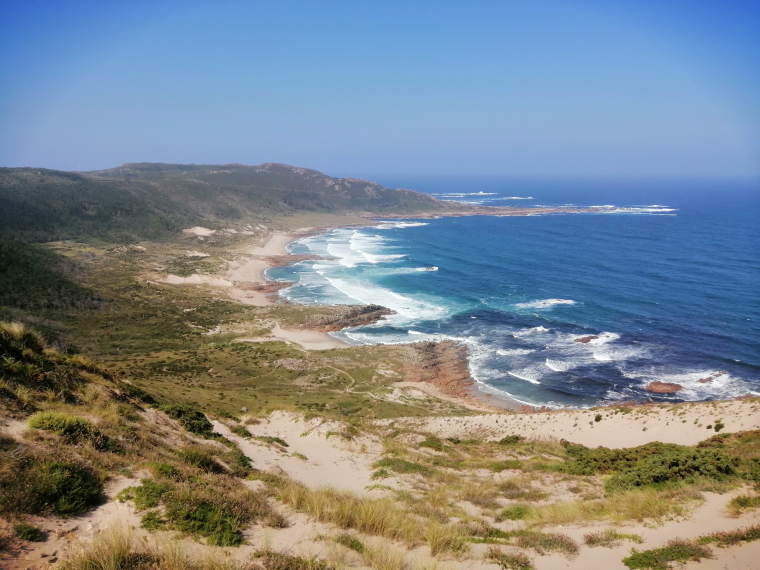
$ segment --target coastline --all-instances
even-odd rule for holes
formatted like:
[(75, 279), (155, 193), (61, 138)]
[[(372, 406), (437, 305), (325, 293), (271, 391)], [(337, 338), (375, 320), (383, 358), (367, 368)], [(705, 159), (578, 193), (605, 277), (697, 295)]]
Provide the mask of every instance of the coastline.
[[(438, 378), (409, 377), (407, 370), (405, 381), (420, 387), (425, 386), (424, 390), (434, 396), (463, 406), (475, 410), (495, 412), (529, 413), (561, 411), (539, 405), (527, 404), (503, 394), (495, 394), (482, 389), (479, 382), (470, 376), (466, 347), (461, 346), (465, 353), (457, 356), (448, 355), (460, 361), (460, 369), (465, 373), (453, 374), (439, 371)], [(261, 272), (263, 280), (271, 286), (277, 282), (266, 281), (262, 274), (268, 267), (280, 267), (304, 259), (312, 259), (317, 256), (301, 256), (289, 255), (285, 249), (288, 244), (300, 238), (325, 232), (338, 228), (355, 227), (367, 227), (373, 225), (372, 220), (385, 219), (431, 219), (443, 216), (452, 217), (481, 215), (494, 216), (522, 216), (546, 213), (581, 213), (595, 210), (588, 210), (561, 208), (550, 208), (538, 210), (531, 208), (500, 208), (495, 212), (496, 208), (477, 208), (470, 212), (447, 212), (425, 215), (416, 214), (386, 215), (367, 214), (367, 224), (332, 224), (328, 226), (303, 228), (284, 234), (275, 243), (275, 235), (263, 248), (258, 248), (259, 252), (273, 253), (270, 263)], [(611, 403), (603, 407), (666, 405), (677, 405), (681, 403), (644, 401), (632, 403)], [(436, 368), (436, 356), (423, 363), (422, 368)], [(321, 334), (327, 336), (342, 347), (353, 346), (323, 332)], [(291, 341), (299, 342), (296, 338), (299, 333), (291, 331), (282, 331)], [(274, 292), (292, 283), (280, 284)], [(729, 402), (733, 400), (712, 400), (708, 402)], [(686, 405), (700, 402), (681, 402)], [(276, 243), (280, 245), (279, 249), (273, 246)], [(413, 342), (405, 346), (414, 346)], [(309, 327), (304, 330), (314, 329)]]

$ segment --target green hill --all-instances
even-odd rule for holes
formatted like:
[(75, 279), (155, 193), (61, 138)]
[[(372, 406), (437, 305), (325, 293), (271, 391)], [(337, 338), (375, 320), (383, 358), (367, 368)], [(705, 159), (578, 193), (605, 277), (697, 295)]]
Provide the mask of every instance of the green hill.
[(218, 165), (184, 165), (141, 163), (85, 173), (74, 173), (35, 168), (0, 168), (0, 237), (15, 238), (33, 242), (94, 238), (123, 243), (143, 239), (159, 239), (187, 227), (201, 224), (213, 226), (225, 222), (254, 219), (303, 211), (324, 212), (410, 213), (450, 210), (453, 206), (412, 190), (386, 188), (377, 183), (351, 178), (334, 178), (313, 170), (278, 164), (247, 166), (238, 164)]

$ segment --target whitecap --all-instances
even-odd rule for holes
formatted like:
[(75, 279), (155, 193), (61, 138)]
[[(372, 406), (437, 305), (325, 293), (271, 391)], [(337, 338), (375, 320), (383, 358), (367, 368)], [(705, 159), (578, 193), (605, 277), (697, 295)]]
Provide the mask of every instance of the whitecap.
[(535, 352), (534, 350), (526, 349), (497, 349), (496, 354), (503, 356), (523, 356)]
[(514, 377), (528, 382), (537, 385), (541, 384), (539, 378), (541, 378), (542, 374), (536, 370), (536, 367), (527, 367), (529, 368), (508, 371), (508, 374)]
[(575, 368), (581, 364), (580, 362), (567, 361), (563, 361), (552, 359), (547, 358), (545, 362), (545, 366), (556, 372), (565, 372), (574, 368)]
[(519, 308), (542, 309), (547, 309), (557, 305), (573, 305), (577, 303), (573, 300), (565, 299), (557, 299), (553, 298), (551, 299), (546, 299), (514, 304), (514, 306)]

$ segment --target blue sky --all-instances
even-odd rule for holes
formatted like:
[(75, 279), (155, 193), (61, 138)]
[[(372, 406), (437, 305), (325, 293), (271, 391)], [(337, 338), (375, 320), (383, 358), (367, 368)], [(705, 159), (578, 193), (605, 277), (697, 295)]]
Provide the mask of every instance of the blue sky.
[(39, 166), (68, 170), (106, 168), (127, 162), (244, 163), (281, 162), (315, 168), (339, 176), (383, 176), (648, 177), (760, 177), (760, 2), (679, 0), (561, 1), (313, 1), (55, 2), (7, 0), (0, 4), (0, 166)]

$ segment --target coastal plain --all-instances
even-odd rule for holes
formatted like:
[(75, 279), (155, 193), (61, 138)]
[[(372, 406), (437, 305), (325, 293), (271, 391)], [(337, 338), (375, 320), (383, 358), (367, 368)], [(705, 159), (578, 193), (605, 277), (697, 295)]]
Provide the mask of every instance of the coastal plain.
[[(211, 224), (199, 218), (159, 239), (132, 239), (117, 243), (68, 236), (43, 242), (46, 250), (79, 268), (75, 282), (89, 292), (81, 307), (4, 305), (0, 335), (4, 357), (0, 390), (0, 555), (4, 569), (94, 568), (109, 556), (124, 568), (199, 568), (436, 570), (472, 569), (649, 568), (752, 569), (760, 555), (760, 399), (750, 397), (724, 402), (628, 404), (590, 409), (532, 410), (479, 393), (467, 371), (466, 353), (453, 342), (351, 347), (328, 333), (381, 320), (388, 312), (380, 306), (299, 306), (281, 302), (277, 292), (291, 284), (267, 280), (264, 270), (299, 260), (284, 249), (291, 240), (333, 227), (365, 226), (369, 218), (443, 215), (439, 212), (274, 212)], [(472, 210), (460, 214), (530, 215), (528, 211)], [(190, 173), (199, 184), (212, 177), (209, 170)]]

